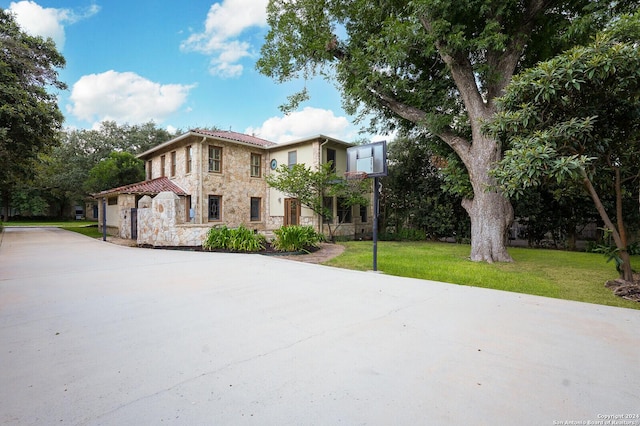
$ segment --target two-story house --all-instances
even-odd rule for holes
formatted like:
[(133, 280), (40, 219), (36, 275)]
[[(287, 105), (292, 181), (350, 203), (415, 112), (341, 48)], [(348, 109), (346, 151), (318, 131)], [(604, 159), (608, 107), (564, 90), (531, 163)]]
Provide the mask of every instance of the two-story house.
[[(338, 175), (346, 171), (346, 150), (351, 144), (321, 135), (281, 144), (277, 144), (254, 136), (228, 131), (192, 130), (138, 155), (145, 162), (146, 181), (108, 190), (95, 195), (105, 205), (108, 232), (123, 238), (137, 238), (137, 206), (144, 196), (152, 197), (160, 193), (170, 192), (175, 195), (176, 209), (174, 230), (161, 229), (154, 232), (173, 232), (175, 242), (175, 234), (188, 230), (191, 236), (189, 245), (212, 226), (221, 225), (232, 227), (243, 225), (258, 232), (267, 233), (284, 225), (295, 224), (311, 225), (326, 232), (327, 222), (297, 201), (268, 186), (264, 178), (280, 165), (301, 163), (316, 169), (321, 163), (332, 162)], [(354, 208), (349, 212), (341, 211), (340, 200), (327, 200), (334, 210), (334, 226), (340, 219), (344, 222), (338, 229), (339, 235), (360, 235), (371, 231), (369, 208)], [(102, 207), (99, 213), (99, 223), (102, 223)], [(167, 228), (166, 224), (155, 227)]]

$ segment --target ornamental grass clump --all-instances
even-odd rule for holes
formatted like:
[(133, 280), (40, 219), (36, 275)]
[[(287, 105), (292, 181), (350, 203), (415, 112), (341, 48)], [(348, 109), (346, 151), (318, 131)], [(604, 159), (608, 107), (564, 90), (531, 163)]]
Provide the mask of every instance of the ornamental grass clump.
[(318, 233), (310, 226), (291, 225), (282, 227), (274, 231), (276, 237), (272, 244), (276, 250), (286, 252), (293, 252), (300, 251), (309, 252), (311, 248), (318, 247), (319, 243), (325, 239), (323, 235)]
[(255, 252), (264, 250), (266, 242), (265, 237), (248, 229), (244, 225), (231, 229), (224, 226), (215, 227), (210, 229), (202, 245), (205, 250), (227, 250), (237, 252)]

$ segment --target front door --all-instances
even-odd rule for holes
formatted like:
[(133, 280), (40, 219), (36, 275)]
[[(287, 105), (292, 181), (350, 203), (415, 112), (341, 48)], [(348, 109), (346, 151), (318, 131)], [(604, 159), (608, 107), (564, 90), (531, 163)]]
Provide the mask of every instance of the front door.
[(131, 208), (131, 216), (130, 214), (131, 222), (131, 239), (137, 239), (137, 224), (138, 226), (137, 219), (137, 208)]
[(285, 226), (290, 225), (299, 225), (300, 210), (301, 210), (299, 201), (294, 198), (285, 198), (285, 209), (284, 224)]

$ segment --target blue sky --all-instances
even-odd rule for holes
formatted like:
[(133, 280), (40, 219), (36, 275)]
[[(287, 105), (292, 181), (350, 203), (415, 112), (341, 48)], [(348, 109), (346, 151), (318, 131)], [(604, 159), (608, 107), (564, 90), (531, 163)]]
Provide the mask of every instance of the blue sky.
[(329, 83), (319, 80), (306, 82), (312, 98), (289, 116), (284, 116), (277, 107), (285, 102), (287, 96), (304, 87), (305, 82), (298, 81), (280, 85), (256, 71), (255, 65), (266, 31), (266, 0), (225, 0), (217, 2), (210, 0), (45, 0), (11, 1), (0, 0), (0, 7), (13, 11), (19, 24), (27, 33), (53, 38), (68, 64), (59, 74), (70, 88), (59, 95), (60, 107), (66, 118), (65, 125), (76, 128), (94, 128), (103, 120), (113, 120), (121, 124), (136, 124), (154, 120), (159, 127), (184, 130), (212, 126), (255, 135), (276, 142), (282, 142), (320, 134), (324, 134), (348, 141), (365, 137), (358, 134), (359, 128), (342, 109), (339, 91)]

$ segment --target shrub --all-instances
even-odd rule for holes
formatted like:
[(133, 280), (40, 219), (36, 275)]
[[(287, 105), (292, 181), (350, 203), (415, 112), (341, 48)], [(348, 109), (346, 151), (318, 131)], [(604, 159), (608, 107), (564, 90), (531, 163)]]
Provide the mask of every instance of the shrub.
[(397, 232), (387, 232), (379, 234), (379, 239), (383, 241), (425, 241), (427, 238), (425, 231), (417, 229), (409, 228), (402, 228)]
[(255, 233), (247, 228), (243, 225), (235, 229), (231, 229), (224, 226), (214, 227), (210, 229), (202, 245), (205, 250), (214, 250), (218, 249), (242, 252), (254, 252), (262, 250), (265, 248), (266, 239), (263, 235)]
[(272, 243), (274, 248), (279, 251), (304, 251), (308, 252), (310, 247), (317, 247), (319, 242), (323, 241), (323, 235), (318, 233), (310, 226), (291, 225), (282, 227), (274, 231), (276, 238)]
[(212, 227), (209, 231), (202, 245), (204, 249), (208, 250), (223, 249), (227, 249), (230, 236), (230, 230), (225, 225), (221, 226)]

